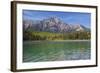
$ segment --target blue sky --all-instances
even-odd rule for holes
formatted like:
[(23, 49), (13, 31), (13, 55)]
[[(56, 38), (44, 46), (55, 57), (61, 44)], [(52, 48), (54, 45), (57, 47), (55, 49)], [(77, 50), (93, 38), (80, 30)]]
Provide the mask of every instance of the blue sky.
[(85, 26), (89, 28), (90, 28), (91, 22), (91, 14), (89, 13), (84, 13), (80, 12), (82, 13), (78, 12), (67, 12), (53, 11), (46, 11), (32, 10), (23, 10), (23, 19), (34, 20), (41, 20), (54, 16), (60, 18), (63, 22), (71, 24), (75, 25), (73, 24), (80, 24)]

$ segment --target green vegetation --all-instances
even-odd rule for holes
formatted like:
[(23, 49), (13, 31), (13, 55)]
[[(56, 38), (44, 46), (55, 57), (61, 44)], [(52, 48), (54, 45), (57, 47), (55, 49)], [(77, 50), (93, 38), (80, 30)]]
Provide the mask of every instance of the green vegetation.
[(90, 32), (82, 31), (76, 32), (62, 33), (58, 33), (46, 32), (32, 31), (24, 31), (23, 34), (23, 40), (89, 40), (91, 37), (91, 33)]

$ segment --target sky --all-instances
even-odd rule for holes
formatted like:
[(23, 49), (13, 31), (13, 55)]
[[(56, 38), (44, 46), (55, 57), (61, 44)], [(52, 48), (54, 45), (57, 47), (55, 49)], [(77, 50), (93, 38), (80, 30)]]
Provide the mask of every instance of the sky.
[(88, 28), (90, 28), (91, 22), (91, 13), (87, 13), (77, 12), (68, 12), (54, 11), (46, 11), (32, 10), (23, 10), (23, 19), (34, 20), (41, 20), (46, 19), (50, 17), (57, 17), (64, 22), (70, 24), (74, 24), (72, 25), (76, 24), (80, 24), (83, 25)]

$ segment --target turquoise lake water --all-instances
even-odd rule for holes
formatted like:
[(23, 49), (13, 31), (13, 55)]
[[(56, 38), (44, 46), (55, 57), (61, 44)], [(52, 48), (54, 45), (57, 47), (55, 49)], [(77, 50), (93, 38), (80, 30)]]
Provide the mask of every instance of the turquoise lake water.
[(91, 58), (91, 47), (90, 43), (92, 42), (89, 41), (24, 41), (23, 44), (23, 62), (38, 62), (53, 61), (60, 61), (75, 60), (86, 60)]

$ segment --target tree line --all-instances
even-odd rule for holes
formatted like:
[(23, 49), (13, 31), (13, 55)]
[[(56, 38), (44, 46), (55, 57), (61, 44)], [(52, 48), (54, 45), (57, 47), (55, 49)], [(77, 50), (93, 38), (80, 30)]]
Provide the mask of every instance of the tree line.
[(23, 40), (89, 40), (91, 37), (91, 33), (90, 32), (82, 31), (73, 32), (65, 33), (55, 33), (47, 32), (43, 32), (29, 31), (23, 31)]

